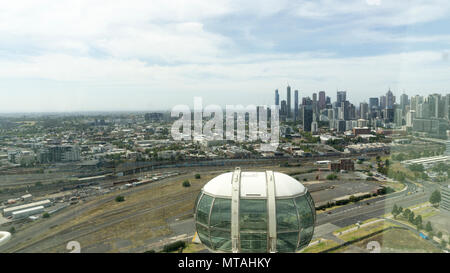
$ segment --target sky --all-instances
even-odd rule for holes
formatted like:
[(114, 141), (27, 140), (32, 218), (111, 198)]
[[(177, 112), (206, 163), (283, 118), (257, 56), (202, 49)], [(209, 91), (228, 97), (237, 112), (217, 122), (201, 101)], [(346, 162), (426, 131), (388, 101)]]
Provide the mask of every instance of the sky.
[(299, 92), (301, 98), (324, 89), (334, 101), (337, 90), (346, 90), (348, 99), (355, 104), (385, 94), (389, 88), (398, 96), (403, 93), (410, 95), (450, 92), (450, 0), (310, 0), (275, 0), (218, 1), (212, 0), (142, 0), (21, 0), (3, 2), (0, 8), (0, 112), (125, 111), (168, 110), (179, 104), (193, 105), (193, 97), (203, 97), (203, 105), (274, 104), (274, 89), (279, 89), (281, 98), (285, 100), (287, 84)]

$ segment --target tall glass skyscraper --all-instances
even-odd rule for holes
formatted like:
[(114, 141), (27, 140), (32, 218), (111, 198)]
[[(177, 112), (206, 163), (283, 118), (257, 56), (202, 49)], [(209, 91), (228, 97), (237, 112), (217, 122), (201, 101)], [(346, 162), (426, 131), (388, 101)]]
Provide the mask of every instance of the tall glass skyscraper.
[(279, 106), (279, 93), (277, 88), (275, 91), (275, 105), (278, 106)]
[(287, 89), (287, 117), (290, 118), (292, 117), (291, 102), (291, 88), (288, 84)]

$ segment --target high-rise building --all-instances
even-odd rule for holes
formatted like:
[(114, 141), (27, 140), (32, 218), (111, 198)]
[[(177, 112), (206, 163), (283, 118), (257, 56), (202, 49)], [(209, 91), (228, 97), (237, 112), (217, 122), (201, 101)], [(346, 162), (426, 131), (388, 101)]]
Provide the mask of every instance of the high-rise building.
[(342, 101), (339, 108), (339, 119), (345, 120), (349, 120), (351, 116), (351, 112), (350, 105), (349, 101), (345, 100), (346, 101)]
[(400, 97), (400, 106), (403, 112), (404, 110), (405, 112), (406, 107), (409, 103), (408, 95), (406, 94), (402, 94)]
[(403, 125), (403, 112), (401, 108), (396, 108), (394, 114), (394, 119), (395, 125), (399, 127)]
[(445, 119), (450, 120), (450, 94), (447, 94), (444, 98), (444, 118), (447, 118)]
[(299, 108), (298, 110), (299, 102), (298, 90), (295, 90), (294, 95), (294, 121), (296, 122), (298, 118), (299, 114)]
[(281, 103), (280, 111), (280, 115), (285, 118), (286, 118), (287, 114), (287, 107), (286, 100), (282, 100)]
[(288, 84), (287, 89), (287, 117), (290, 118), (291, 118), (292, 113), (291, 110), (291, 88)]
[(340, 106), (343, 101), (346, 101), (346, 91), (337, 91), (337, 101), (336, 101), (338, 106)]
[(321, 110), (325, 108), (326, 104), (326, 96), (325, 91), (319, 91), (319, 109)]
[(312, 106), (310, 105), (303, 105), (302, 108), (303, 129), (305, 131), (311, 132), (311, 125), (313, 121), (313, 113)]
[(387, 93), (386, 94), (386, 108), (389, 109), (393, 109), (395, 101), (395, 97), (390, 89), (389, 89)]
[(369, 107), (370, 111), (374, 111), (379, 109), (379, 99), (375, 97), (373, 98), (369, 98)]
[(277, 88), (275, 91), (275, 105), (278, 106), (279, 106), (279, 93)]
[(311, 131), (314, 135), (315, 134), (318, 132), (318, 123), (315, 121), (314, 120), (311, 124)]
[(360, 118), (364, 119), (368, 119), (369, 110), (369, 106), (366, 102), (362, 102), (361, 104), (360, 102)]
[(302, 100), (302, 105), (312, 105), (312, 101), (310, 97), (303, 97)]
[(386, 108), (387, 104), (387, 100), (386, 96), (382, 95), (384, 96), (380, 96), (380, 109), (382, 110)]
[(406, 114), (405, 120), (406, 124), (406, 126), (411, 127), (412, 127), (413, 123), (414, 118), (415, 120), (416, 115), (416, 111), (414, 110), (409, 110)]

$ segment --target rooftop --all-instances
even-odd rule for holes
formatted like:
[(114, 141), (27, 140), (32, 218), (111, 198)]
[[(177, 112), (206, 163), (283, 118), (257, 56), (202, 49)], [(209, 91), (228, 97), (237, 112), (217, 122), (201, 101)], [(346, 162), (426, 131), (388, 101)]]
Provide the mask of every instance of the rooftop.
[[(267, 191), (266, 172), (241, 172), (241, 180), (240, 193), (241, 197), (267, 197)], [(285, 174), (277, 172), (274, 172), (275, 188), (275, 193), (276, 197), (285, 197), (299, 195), (306, 192), (306, 188), (299, 182), (295, 179)], [(204, 186), (203, 190), (207, 193), (217, 196), (231, 197), (232, 193), (232, 178), (233, 172), (228, 172), (214, 178)]]

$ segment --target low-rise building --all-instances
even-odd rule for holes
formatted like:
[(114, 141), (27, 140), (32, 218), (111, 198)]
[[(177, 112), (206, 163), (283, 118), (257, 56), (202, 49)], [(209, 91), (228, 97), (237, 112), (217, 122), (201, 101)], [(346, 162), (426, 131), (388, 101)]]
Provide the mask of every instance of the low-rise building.
[(348, 171), (354, 171), (354, 164), (353, 160), (349, 159), (341, 159), (338, 161), (330, 162), (328, 163), (328, 167), (330, 171), (339, 171), (343, 170)]

